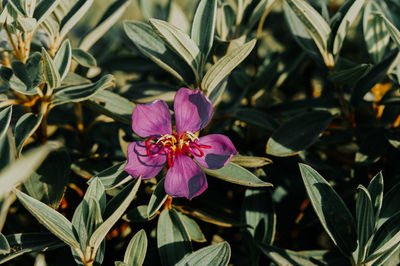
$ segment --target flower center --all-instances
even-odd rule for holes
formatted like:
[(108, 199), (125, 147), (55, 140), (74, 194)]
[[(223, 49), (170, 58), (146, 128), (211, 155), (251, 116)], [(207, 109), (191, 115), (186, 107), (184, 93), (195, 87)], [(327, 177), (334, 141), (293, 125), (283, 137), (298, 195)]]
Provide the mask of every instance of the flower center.
[(188, 155), (192, 155), (200, 157), (204, 156), (203, 149), (210, 149), (212, 146), (200, 144), (197, 136), (191, 132), (185, 131), (178, 136), (176, 133), (163, 135), (161, 137), (153, 136), (149, 138), (145, 141), (146, 150), (148, 157), (154, 157), (158, 156), (164, 152), (166, 152), (168, 159), (167, 161), (170, 168), (173, 166), (175, 156), (183, 153)]

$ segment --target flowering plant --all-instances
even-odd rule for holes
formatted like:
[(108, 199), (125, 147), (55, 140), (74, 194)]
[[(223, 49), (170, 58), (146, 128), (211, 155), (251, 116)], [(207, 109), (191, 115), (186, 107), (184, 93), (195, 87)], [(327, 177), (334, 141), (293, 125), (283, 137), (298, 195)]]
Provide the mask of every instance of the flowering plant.
[(146, 140), (131, 143), (128, 148), (128, 159), (125, 169), (131, 176), (146, 179), (156, 176), (167, 162), (168, 171), (165, 180), (165, 190), (171, 197), (185, 197), (190, 199), (203, 193), (208, 186), (206, 176), (200, 166), (210, 169), (218, 169), (226, 165), (237, 152), (234, 146), (228, 137), (218, 134), (213, 134), (198, 138), (196, 134), (209, 123), (213, 114), (213, 106), (207, 97), (202, 94), (200, 90), (192, 91), (186, 88), (181, 88), (176, 94), (174, 101), (174, 109), (176, 125), (174, 131), (172, 127), (171, 118), (168, 106), (164, 101), (157, 100), (147, 104), (138, 104), (132, 115), (132, 128), (135, 133)]

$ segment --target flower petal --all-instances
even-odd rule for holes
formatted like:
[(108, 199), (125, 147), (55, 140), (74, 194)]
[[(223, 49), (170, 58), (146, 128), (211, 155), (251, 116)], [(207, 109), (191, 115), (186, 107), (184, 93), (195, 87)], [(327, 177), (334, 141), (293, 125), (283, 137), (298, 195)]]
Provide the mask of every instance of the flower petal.
[(132, 117), (132, 128), (135, 133), (141, 137), (146, 138), (152, 136), (156, 136), (168, 134), (172, 134), (171, 119), (170, 112), (168, 106), (165, 102), (160, 100), (157, 100), (147, 104), (138, 104), (133, 112)]
[(178, 135), (185, 131), (189, 131), (193, 133), (198, 131), (204, 128), (209, 122), (213, 114), (213, 107), (211, 101), (207, 97), (202, 94), (200, 90), (193, 91), (189, 89), (185, 88), (181, 88), (176, 94), (174, 100), (174, 108), (176, 123), (176, 127)]
[[(151, 157), (147, 154), (145, 143), (143, 140), (138, 142), (133, 142), (128, 146), (127, 157), (127, 163), (124, 169), (127, 172), (133, 177), (137, 177), (141, 176), (142, 179), (148, 179), (153, 177), (157, 175), (165, 165), (167, 157), (164, 151), (157, 156)], [(154, 146), (150, 150), (151, 154), (155, 154), (160, 150), (161, 146)]]
[(165, 190), (167, 194), (173, 197), (185, 197), (190, 199), (203, 193), (208, 186), (207, 180), (205, 174), (201, 168), (189, 157), (185, 155), (177, 155), (175, 157), (173, 166), (168, 170), (165, 180)]
[(217, 169), (221, 168), (227, 164), (233, 156), (237, 154), (237, 152), (233, 144), (229, 138), (223, 135), (219, 134), (213, 134), (198, 138), (200, 139), (198, 143), (200, 145), (210, 146), (210, 148), (200, 148), (204, 154), (203, 156), (197, 156), (201, 153), (192, 147), (193, 152), (192, 154), (197, 162), (202, 166), (209, 169)]

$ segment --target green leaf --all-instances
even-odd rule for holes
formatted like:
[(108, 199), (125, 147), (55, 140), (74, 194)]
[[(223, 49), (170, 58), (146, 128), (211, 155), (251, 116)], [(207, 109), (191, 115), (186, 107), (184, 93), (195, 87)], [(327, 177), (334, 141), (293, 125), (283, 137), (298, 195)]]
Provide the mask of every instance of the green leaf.
[(248, 56), (256, 44), (256, 40), (255, 39), (247, 43), (234, 50), (217, 61), (207, 72), (204, 77), (202, 81), (201, 86), (204, 90), (207, 90), (207, 95), (210, 95), (212, 92), (224, 78), (230, 74), (234, 68), (235, 68)]
[(60, 78), (60, 80), (64, 80), (68, 73), (69, 73), (71, 65), (72, 53), (71, 45), (69, 39), (66, 39), (61, 45), (54, 58), (54, 64), (55, 66), (58, 70)]
[(383, 58), (385, 54), (388, 43), (389, 43), (390, 37), (386, 28), (385, 23), (378, 17), (373, 14), (382, 10), (377, 3), (373, 1), (369, 1), (366, 5), (364, 10), (363, 23), (363, 27), (364, 39), (369, 53), (374, 63), (379, 63)]
[(36, 19), (32, 18), (25, 18), (19, 17), (21, 18), (17, 18), (17, 23), (18, 27), (22, 32), (26, 34), (31, 33), (36, 29), (37, 25)]
[(332, 56), (328, 51), (328, 40), (331, 34), (331, 30), (328, 24), (320, 14), (310, 5), (304, 0), (285, 0), (303, 24), (317, 46), (320, 52), (324, 59), (325, 64), (329, 67), (334, 66), (334, 62)]
[(42, 224), (51, 232), (60, 239), (64, 242), (71, 247), (75, 249), (79, 249), (80, 245), (73, 232), (72, 224), (62, 215), (53, 209), (49, 207), (45, 204), (37, 200), (18, 190), (14, 190), (19, 200), (26, 209)]
[(273, 186), (271, 183), (265, 182), (261, 180), (249, 171), (242, 167), (232, 162), (221, 168), (216, 170), (212, 170), (204, 168), (203, 169), (207, 175), (209, 175), (223, 180), (231, 183), (249, 187), (266, 187)]
[(38, 117), (31, 113), (27, 113), (20, 117), (16, 124), (15, 131), (15, 143), (17, 148), (17, 152), (19, 155), (21, 151), (24, 145), (24, 144), (27, 140), (36, 130), (39, 126), (41, 122), (43, 116), (41, 113)]
[(359, 14), (364, 4), (365, 0), (354, 0), (353, 3), (340, 23), (340, 24), (335, 36), (333, 46), (333, 53), (335, 56), (339, 53), (348, 30), (351, 25), (357, 17)]
[(145, 231), (142, 229), (136, 233), (133, 237), (129, 243), (125, 253), (124, 260), (125, 263), (130, 266), (141, 266), (143, 263), (146, 255), (147, 247), (147, 239)]
[(163, 265), (174, 265), (184, 257), (184, 256), (192, 251), (190, 240), (183, 223), (178, 214), (174, 209), (168, 210), (166, 209), (161, 212), (158, 223), (157, 228), (157, 241), (158, 251)]
[(59, 206), (65, 190), (65, 188), (69, 180), (70, 164), (70, 160), (68, 152), (64, 150), (58, 150), (50, 153), (49, 155), (37, 170), (33, 173), (29, 179), (24, 182), (24, 186), (30, 196), (46, 204), (55, 209)]
[(198, 81), (198, 75), (197, 73), (199, 65), (198, 59), (199, 57), (200, 51), (195, 42), (184, 32), (178, 28), (168, 23), (161, 20), (154, 19), (150, 19), (150, 24), (157, 32), (170, 46), (181, 58), (185, 60), (187, 64), (191, 67), (196, 78)]
[[(24, 94), (30, 94), (28, 95), (36, 94), (35, 88), (44, 82), (42, 71), (42, 56), (39, 52), (35, 52), (30, 56), (25, 64), (20, 61), (12, 61), (12, 68), (15, 75), (14, 77), (10, 77), (10, 80), (9, 80), (11, 88), (12, 88)], [(16, 79), (17, 78), (24, 83), (25, 87), (15, 86), (18, 82)]]
[(120, 261), (115, 261), (114, 264), (115, 262), (115, 266), (130, 266), (124, 262)]
[(12, 135), (11, 131), (10, 129), (7, 133), (0, 138), (0, 171), (14, 162), (17, 155), (16, 149), (13, 136)]
[(53, 235), (50, 233), (20, 233), (18, 234), (8, 235), (7, 238), (8, 242), (11, 247), (19, 247), (16, 249), (12, 249), (10, 253), (6, 255), (0, 255), (0, 265), (8, 261), (27, 253), (34, 252), (41, 252), (50, 250), (65, 246), (65, 244)]
[(10, 251), (10, 246), (6, 238), (3, 234), (0, 233), (0, 257), (1, 255), (5, 255), (9, 253), (10, 253), (11, 249)]
[(103, 185), (106, 190), (109, 190), (117, 187), (124, 184), (130, 180), (132, 179), (127, 172), (123, 171), (126, 164), (126, 160), (108, 168), (92, 177), (88, 182), (89, 184), (91, 183), (93, 179), (98, 178)]
[(148, 57), (157, 64), (183, 82), (190, 85), (194, 79), (193, 71), (184, 62), (180, 57), (178, 57), (154, 31), (150, 26), (141, 22), (125, 21), (124, 24), (124, 28), (125, 32), (139, 50), (142, 53)]
[(53, 105), (58, 105), (63, 104), (69, 102), (80, 102), (88, 99), (98, 92), (107, 88), (114, 86), (114, 77), (108, 73), (95, 83), (75, 86), (71, 86), (61, 89), (54, 93), (54, 98), (52, 102)]
[(246, 227), (246, 230), (252, 237), (257, 243), (268, 245), (272, 245), (275, 235), (276, 217), (273, 205), (270, 191), (266, 189), (246, 189), (244, 201), (242, 207), (242, 214), (244, 217), (245, 223), (250, 227)]
[(55, 88), (59, 87), (61, 84), (61, 79), (60, 74), (58, 70), (52, 59), (45, 49), (42, 47), (43, 67), (43, 72), (45, 79), (46, 80), (50, 90), (52, 90)]
[(191, 32), (191, 39), (196, 43), (203, 55), (205, 61), (213, 45), (215, 28), (217, 8), (217, 0), (201, 0), (196, 10), (193, 21)]
[(164, 20), (168, 20), (170, 13), (172, 2), (172, 0), (150, 0), (152, 1), (144, 0), (138, 0), (139, 5), (141, 10), (143, 14), (147, 19), (150, 18), (155, 18)]
[(134, 103), (123, 97), (115, 93), (108, 90), (100, 91), (94, 95), (87, 101), (85, 103), (86, 106), (99, 113), (103, 114), (112, 118), (124, 124), (131, 125), (131, 119), (132, 113), (136, 106)]
[[(306, 149), (316, 142), (320, 134), (324, 132), (333, 118), (335, 117), (328, 111), (317, 110), (298, 115), (281, 125), (271, 136), (267, 143), (266, 152), (271, 155), (284, 157), (294, 155), (303, 150)], [(296, 135), (292, 133), (296, 131)]]
[(228, 243), (224, 241), (224, 242), (202, 248), (184, 258), (176, 264), (177, 266), (204, 265), (228, 265), (231, 255), (231, 251), (230, 247)]
[(275, 130), (279, 125), (273, 118), (264, 112), (249, 108), (239, 108), (235, 114), (235, 117), (240, 120), (247, 123), (254, 125), (271, 132)]
[(102, 16), (98, 23), (91, 29), (89, 33), (85, 34), (85, 37), (81, 41), (78, 47), (84, 51), (87, 51), (113, 26), (126, 10), (129, 5), (130, 5), (131, 1), (129, 0), (116, 0), (109, 6)]
[(353, 83), (357, 82), (359, 80), (369, 73), (373, 66), (370, 64), (361, 64), (350, 68), (337, 71), (330, 75), (329, 75), (328, 79), (333, 82), (336, 83), (342, 84)]
[(374, 214), (375, 216), (375, 220), (374, 224), (377, 224), (379, 219), (380, 213), (382, 207), (383, 197), (383, 193), (384, 185), (382, 172), (379, 172), (378, 174), (373, 177), (368, 186), (368, 191), (370, 195)]
[[(95, 254), (96, 253), (101, 243), (109, 231), (112, 227), (122, 215), (128, 207), (131, 202), (135, 196), (141, 183), (141, 179), (137, 178), (136, 180), (131, 183), (131, 185), (126, 186), (120, 193), (124, 194), (129, 193), (118, 205), (114, 212), (101, 224), (91, 236), (89, 240), (89, 246), (93, 248)], [(107, 208), (106, 210), (105, 212), (107, 212)], [(118, 196), (114, 197), (115, 198)]]
[(186, 215), (182, 213), (178, 213), (183, 223), (187, 233), (190, 239), (193, 241), (202, 243), (207, 241), (201, 229), (194, 219), (193, 219)]
[(243, 167), (252, 168), (258, 168), (272, 163), (272, 159), (271, 161), (270, 159), (265, 157), (249, 156), (235, 155), (231, 160), (231, 162)]
[(357, 246), (357, 238), (354, 220), (350, 212), (341, 198), (321, 175), (311, 167), (304, 164), (300, 164), (300, 171), (309, 197), (313, 207), (319, 219), (325, 230), (335, 244), (344, 255), (348, 257), (352, 257), (352, 252), (356, 250)]
[(2, 138), (6, 133), (11, 121), (12, 113), (12, 106), (9, 106), (1, 111), (0, 114), (0, 126), (1, 124), (0, 133), (0, 138)]
[(58, 48), (64, 38), (68, 33), (76, 24), (80, 19), (84, 16), (91, 6), (93, 2), (93, 0), (79, 0), (75, 2), (75, 3), (65, 16), (63, 18), (60, 24), (60, 29), (58, 38), (55, 46)]
[(357, 224), (358, 248), (358, 262), (361, 263), (365, 258), (367, 246), (367, 242), (372, 235), (374, 231), (375, 220), (373, 207), (372, 205), (371, 198), (368, 191), (364, 186), (361, 185), (357, 188), (359, 189), (358, 196), (356, 202), (356, 218)]
[(150, 217), (148, 217), (147, 212), (148, 206), (146, 205), (139, 205), (127, 211), (123, 218), (124, 220), (133, 223), (139, 223), (146, 222), (150, 220), (156, 216)]
[(81, 65), (88, 68), (94, 67), (97, 65), (96, 60), (91, 54), (81, 49), (80, 49), (74, 48), (76, 49), (72, 49), (72, 58), (76, 61)]
[(54, 10), (58, 5), (61, 0), (41, 0), (37, 5), (35, 8), (33, 15), (33, 19), (34, 17), (37, 21), (37, 24), (40, 25)]
[(393, 41), (394, 41), (400, 51), (400, 32), (385, 16), (381, 13), (379, 13), (374, 15), (378, 16), (382, 21), (383, 21)]
[(162, 180), (158, 182), (156, 187), (152, 194), (148, 205), (147, 212), (147, 217), (151, 217), (156, 214), (157, 211), (161, 208), (163, 204), (166, 200), (168, 196), (165, 191), (164, 186), (165, 178), (162, 179)]
[(386, 193), (384, 197), (383, 196), (382, 206), (379, 217), (379, 219), (377, 227), (379, 227), (391, 217), (395, 215), (396, 213), (400, 211), (400, 207), (398, 206), (397, 202), (400, 202), (400, 182), (391, 188), (390, 191)]

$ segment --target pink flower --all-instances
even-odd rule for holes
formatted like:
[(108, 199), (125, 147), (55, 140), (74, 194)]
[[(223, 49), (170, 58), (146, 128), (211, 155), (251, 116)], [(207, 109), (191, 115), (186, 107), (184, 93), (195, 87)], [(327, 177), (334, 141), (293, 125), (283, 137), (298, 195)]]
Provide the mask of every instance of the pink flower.
[(132, 115), (132, 128), (135, 133), (146, 140), (131, 143), (128, 148), (127, 162), (125, 169), (132, 177), (146, 179), (156, 176), (167, 163), (168, 169), (165, 179), (165, 190), (171, 197), (185, 197), (190, 199), (203, 193), (208, 186), (205, 174), (199, 166), (211, 169), (217, 169), (226, 165), (237, 152), (234, 146), (228, 137), (218, 134), (213, 134), (198, 138), (195, 134), (208, 124), (213, 114), (212, 102), (198, 90), (194, 91), (182, 87), (176, 94), (174, 101), (174, 108), (176, 124), (176, 130), (172, 130), (171, 117), (167, 104), (163, 101), (157, 100), (147, 104), (138, 104)]

